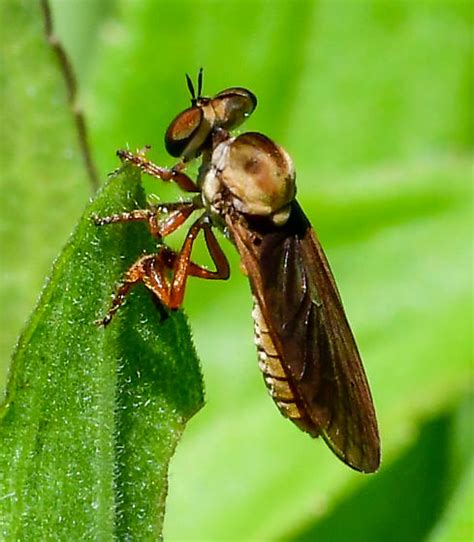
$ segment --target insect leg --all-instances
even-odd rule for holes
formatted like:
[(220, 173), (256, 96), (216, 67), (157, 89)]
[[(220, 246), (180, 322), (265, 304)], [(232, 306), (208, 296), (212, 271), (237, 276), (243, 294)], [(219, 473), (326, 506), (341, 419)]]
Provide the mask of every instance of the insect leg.
[[(229, 275), (229, 266), (226, 258), (212, 232), (209, 224), (205, 222), (201, 216), (191, 227), (178, 254), (168, 249), (163, 250), (163, 259), (168, 267), (172, 267), (173, 275), (170, 285), (168, 299), (161, 298), (164, 303), (168, 308), (175, 309), (179, 308), (183, 301), (187, 277), (192, 276), (209, 279), (226, 279)], [(216, 266), (216, 271), (209, 270), (196, 264), (191, 261), (191, 254), (193, 245), (201, 229), (205, 229), (206, 243), (209, 248), (211, 256)]]
[[(192, 244), (189, 240), (193, 237), (188, 234), (182, 251), (178, 254), (164, 246), (158, 254), (146, 255), (135, 262), (128, 270), (113, 297), (111, 306), (105, 317), (96, 321), (97, 325), (107, 326), (125, 300), (126, 296), (132, 287), (141, 282), (152, 292), (156, 295), (161, 302), (169, 308), (178, 308), (182, 301), (186, 280), (189, 275), (188, 270), (197, 272), (198, 266), (189, 261)], [(174, 272), (173, 283), (168, 279), (168, 272), (179, 267), (180, 272)], [(176, 290), (178, 294), (177, 300), (172, 302), (172, 293)], [(178, 276), (180, 286), (176, 287), (175, 281)]]
[(199, 192), (199, 189), (193, 180), (189, 176), (182, 172), (184, 166), (183, 162), (178, 164), (171, 169), (162, 167), (155, 164), (146, 158), (145, 151), (140, 151), (136, 153), (133, 153), (127, 150), (121, 149), (116, 152), (117, 154), (122, 161), (131, 163), (140, 168), (142, 172), (149, 174), (149, 175), (164, 181), (174, 181), (184, 192)]
[(173, 264), (173, 278), (170, 286), (169, 297), (167, 305), (170, 308), (178, 308), (181, 306), (184, 296), (186, 282), (189, 275), (189, 270), (191, 262), (191, 254), (193, 245), (199, 232), (204, 226), (201, 216), (191, 227), (183, 243), (183, 245)]
[[(187, 270), (188, 276), (206, 279), (215, 279), (225, 280), (229, 278), (230, 272), (229, 264), (226, 257), (212, 231), (210, 225), (205, 223), (201, 226), (204, 231), (207, 245), (212, 259), (216, 267), (215, 271), (210, 270), (191, 261), (189, 263)], [(163, 260), (168, 268), (175, 269), (176, 261), (180, 254), (172, 250), (167, 247), (163, 247), (162, 252)]]
[[(113, 298), (111, 307), (105, 317), (95, 323), (105, 326), (109, 324), (114, 315), (123, 303), (127, 294), (133, 285), (141, 282), (158, 297), (161, 302), (170, 309), (176, 309), (180, 307), (183, 300), (187, 278), (191, 276), (207, 279), (227, 279), (229, 275), (229, 264), (214, 235), (209, 224), (205, 223), (201, 217), (191, 226), (179, 254), (164, 245), (158, 254), (144, 256), (132, 265), (126, 273)], [(193, 245), (201, 229), (204, 229), (206, 241), (212, 259), (216, 267), (215, 271), (207, 269), (191, 261), (191, 254)], [(168, 276), (170, 269), (172, 273), (171, 281)]]
[[(123, 303), (127, 294), (134, 285), (142, 282), (156, 294), (161, 300), (161, 292), (167, 290), (167, 281), (163, 273), (165, 267), (163, 264), (160, 254), (145, 255), (138, 260), (129, 268), (114, 295), (111, 306), (105, 317), (95, 322), (98, 325), (107, 326), (111, 321), (113, 317)], [(151, 277), (156, 267), (160, 272), (154, 279), (153, 284), (149, 285), (150, 280), (145, 277)]]
[[(182, 225), (197, 207), (194, 202), (177, 202), (173, 203), (156, 205), (148, 209), (139, 209), (128, 212), (120, 213), (104, 217), (99, 217), (95, 215), (92, 217), (96, 225), (100, 226), (110, 224), (123, 222), (138, 221), (147, 222), (152, 235), (158, 238), (164, 237), (170, 234)], [(168, 213), (164, 218), (160, 217), (160, 213)]]
[(228, 261), (217, 240), (209, 224), (204, 222), (203, 226), (207, 248), (216, 267), (216, 271), (212, 272), (203, 268), (208, 274), (207, 276), (199, 275), (203, 278), (214, 279), (220, 279), (225, 280), (229, 278), (230, 274), (230, 269)]

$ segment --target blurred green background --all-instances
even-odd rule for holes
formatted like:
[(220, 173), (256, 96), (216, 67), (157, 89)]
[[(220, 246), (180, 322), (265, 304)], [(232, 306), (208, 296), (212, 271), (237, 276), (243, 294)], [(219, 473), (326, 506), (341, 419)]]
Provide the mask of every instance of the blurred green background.
[[(299, 199), (319, 235), (330, 260), (359, 343), (377, 407), (383, 446), (383, 463), (379, 474), (363, 477), (338, 462), (322, 442), (313, 441), (280, 416), (261, 381), (253, 345), (250, 296), (233, 247), (223, 241), (234, 271), (229, 283), (190, 281), (185, 306), (202, 363), (207, 395), (207, 406), (191, 421), (172, 463), (165, 540), (465, 541), (472, 539), (473, 486), (474, 482), (472, 396), (472, 7), (469, 2), (195, 1), (55, 0), (52, 4), (57, 31), (71, 57), (76, 72), (94, 156), (101, 178), (117, 166), (115, 150), (128, 144), (132, 149), (152, 144), (151, 157), (160, 164), (173, 164), (163, 149), (163, 134), (171, 119), (189, 104), (183, 75), (205, 67), (204, 92), (210, 94), (234, 85), (249, 87), (260, 99), (257, 109), (244, 128), (263, 132), (285, 147), (296, 162)], [(61, 128), (50, 110), (64, 107), (64, 97), (48, 91), (52, 77), (41, 65), (41, 53), (24, 55), (35, 33), (41, 39), (42, 21), (26, 15), (27, 2), (18, 2), (17, 27), (7, 29), (19, 42), (5, 57), (6, 70), (1, 75), (2, 121), (1, 318), (1, 385), (5, 382), (10, 352), (53, 262), (92, 192), (76, 151), (61, 140)], [(178, 197), (178, 191), (146, 179), (146, 188), (164, 200)], [(197, 259), (206, 262), (204, 247), (198, 247)]]

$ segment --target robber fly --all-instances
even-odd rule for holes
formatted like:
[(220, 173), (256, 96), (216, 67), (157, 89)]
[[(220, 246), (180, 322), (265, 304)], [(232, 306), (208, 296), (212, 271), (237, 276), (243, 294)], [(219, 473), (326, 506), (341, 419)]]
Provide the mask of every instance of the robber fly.
[[(211, 98), (202, 96), (202, 70), (198, 74), (197, 94), (190, 76), (186, 76), (192, 104), (172, 121), (165, 135), (165, 146), (170, 155), (182, 160), (171, 169), (158, 166), (147, 159), (144, 152), (117, 151), (121, 160), (139, 167), (143, 172), (165, 181), (174, 181), (183, 191), (198, 194), (189, 201), (160, 205), (105, 217), (95, 217), (96, 224), (101, 225), (129, 221), (143, 221), (159, 241), (180, 227), (195, 210), (202, 212), (191, 226), (179, 253), (160, 243), (157, 253), (143, 256), (129, 268), (115, 294), (109, 313), (99, 322), (104, 326), (109, 323), (133, 285), (143, 283), (167, 308), (176, 309), (182, 305), (187, 278), (191, 276), (207, 279), (228, 279), (229, 265), (213, 232), (214, 227), (221, 229), (238, 250), (243, 271), (248, 276), (254, 300), (253, 316), (259, 364), (269, 391), (280, 411), (300, 428), (314, 437), (322, 436), (333, 452), (350, 467), (363, 472), (374, 472), (380, 464), (380, 443), (372, 398), (356, 344), (344, 312), (340, 296), (322, 248), (309, 222), (295, 198), (295, 169), (287, 152), (263, 134), (252, 131), (234, 136), (229, 132), (238, 127), (255, 109), (258, 100), (249, 90), (239, 87), (228, 88)], [(193, 244), (201, 229), (216, 270), (210, 270), (193, 262), (191, 256)], [(200, 157), (202, 161), (196, 182), (183, 172), (187, 163)]]

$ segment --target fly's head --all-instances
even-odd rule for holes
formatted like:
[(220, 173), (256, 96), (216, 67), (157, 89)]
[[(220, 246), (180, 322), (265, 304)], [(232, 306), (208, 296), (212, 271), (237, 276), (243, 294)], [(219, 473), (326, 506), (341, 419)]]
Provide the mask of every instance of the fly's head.
[(282, 225), (288, 219), (291, 203), (295, 196), (295, 174), (292, 161), (286, 151), (262, 134), (250, 132), (232, 138), (228, 132), (240, 126), (255, 109), (257, 101), (253, 93), (243, 87), (231, 87), (220, 92), (211, 98), (202, 96), (202, 68), (198, 74), (197, 90), (187, 74), (186, 79), (191, 98), (191, 107), (179, 114), (171, 123), (165, 135), (165, 145), (169, 154), (186, 162), (203, 155), (203, 161), (198, 180), (202, 193), (203, 203), (218, 224), (231, 212), (267, 217), (275, 224)]
[(233, 87), (220, 92), (212, 98), (202, 96), (202, 68), (198, 76), (197, 94), (189, 75), (186, 76), (187, 83), (191, 96), (191, 107), (182, 112), (172, 121), (165, 134), (165, 145), (169, 154), (174, 157), (181, 157), (184, 162), (194, 159), (207, 150), (212, 151), (213, 139), (218, 140), (221, 133), (221, 140), (228, 138), (227, 132), (241, 125), (256, 107), (257, 101), (253, 93), (246, 89), (239, 87)]

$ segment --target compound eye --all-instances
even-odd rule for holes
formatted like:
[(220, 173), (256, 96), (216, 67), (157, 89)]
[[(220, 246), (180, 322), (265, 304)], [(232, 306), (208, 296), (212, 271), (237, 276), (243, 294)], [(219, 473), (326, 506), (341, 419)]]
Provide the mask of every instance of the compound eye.
[(248, 90), (240, 87), (233, 87), (225, 90), (219, 93), (212, 99), (211, 103), (216, 115), (216, 123), (221, 127), (227, 130), (233, 129), (241, 125), (250, 115), (254, 110), (257, 104), (257, 100), (254, 94)]
[(193, 155), (197, 150), (193, 144), (201, 126), (203, 118), (203, 114), (201, 109), (197, 107), (191, 107), (178, 115), (171, 123), (166, 132), (165, 137), (165, 146), (168, 153), (174, 157), (179, 157), (185, 155)]

